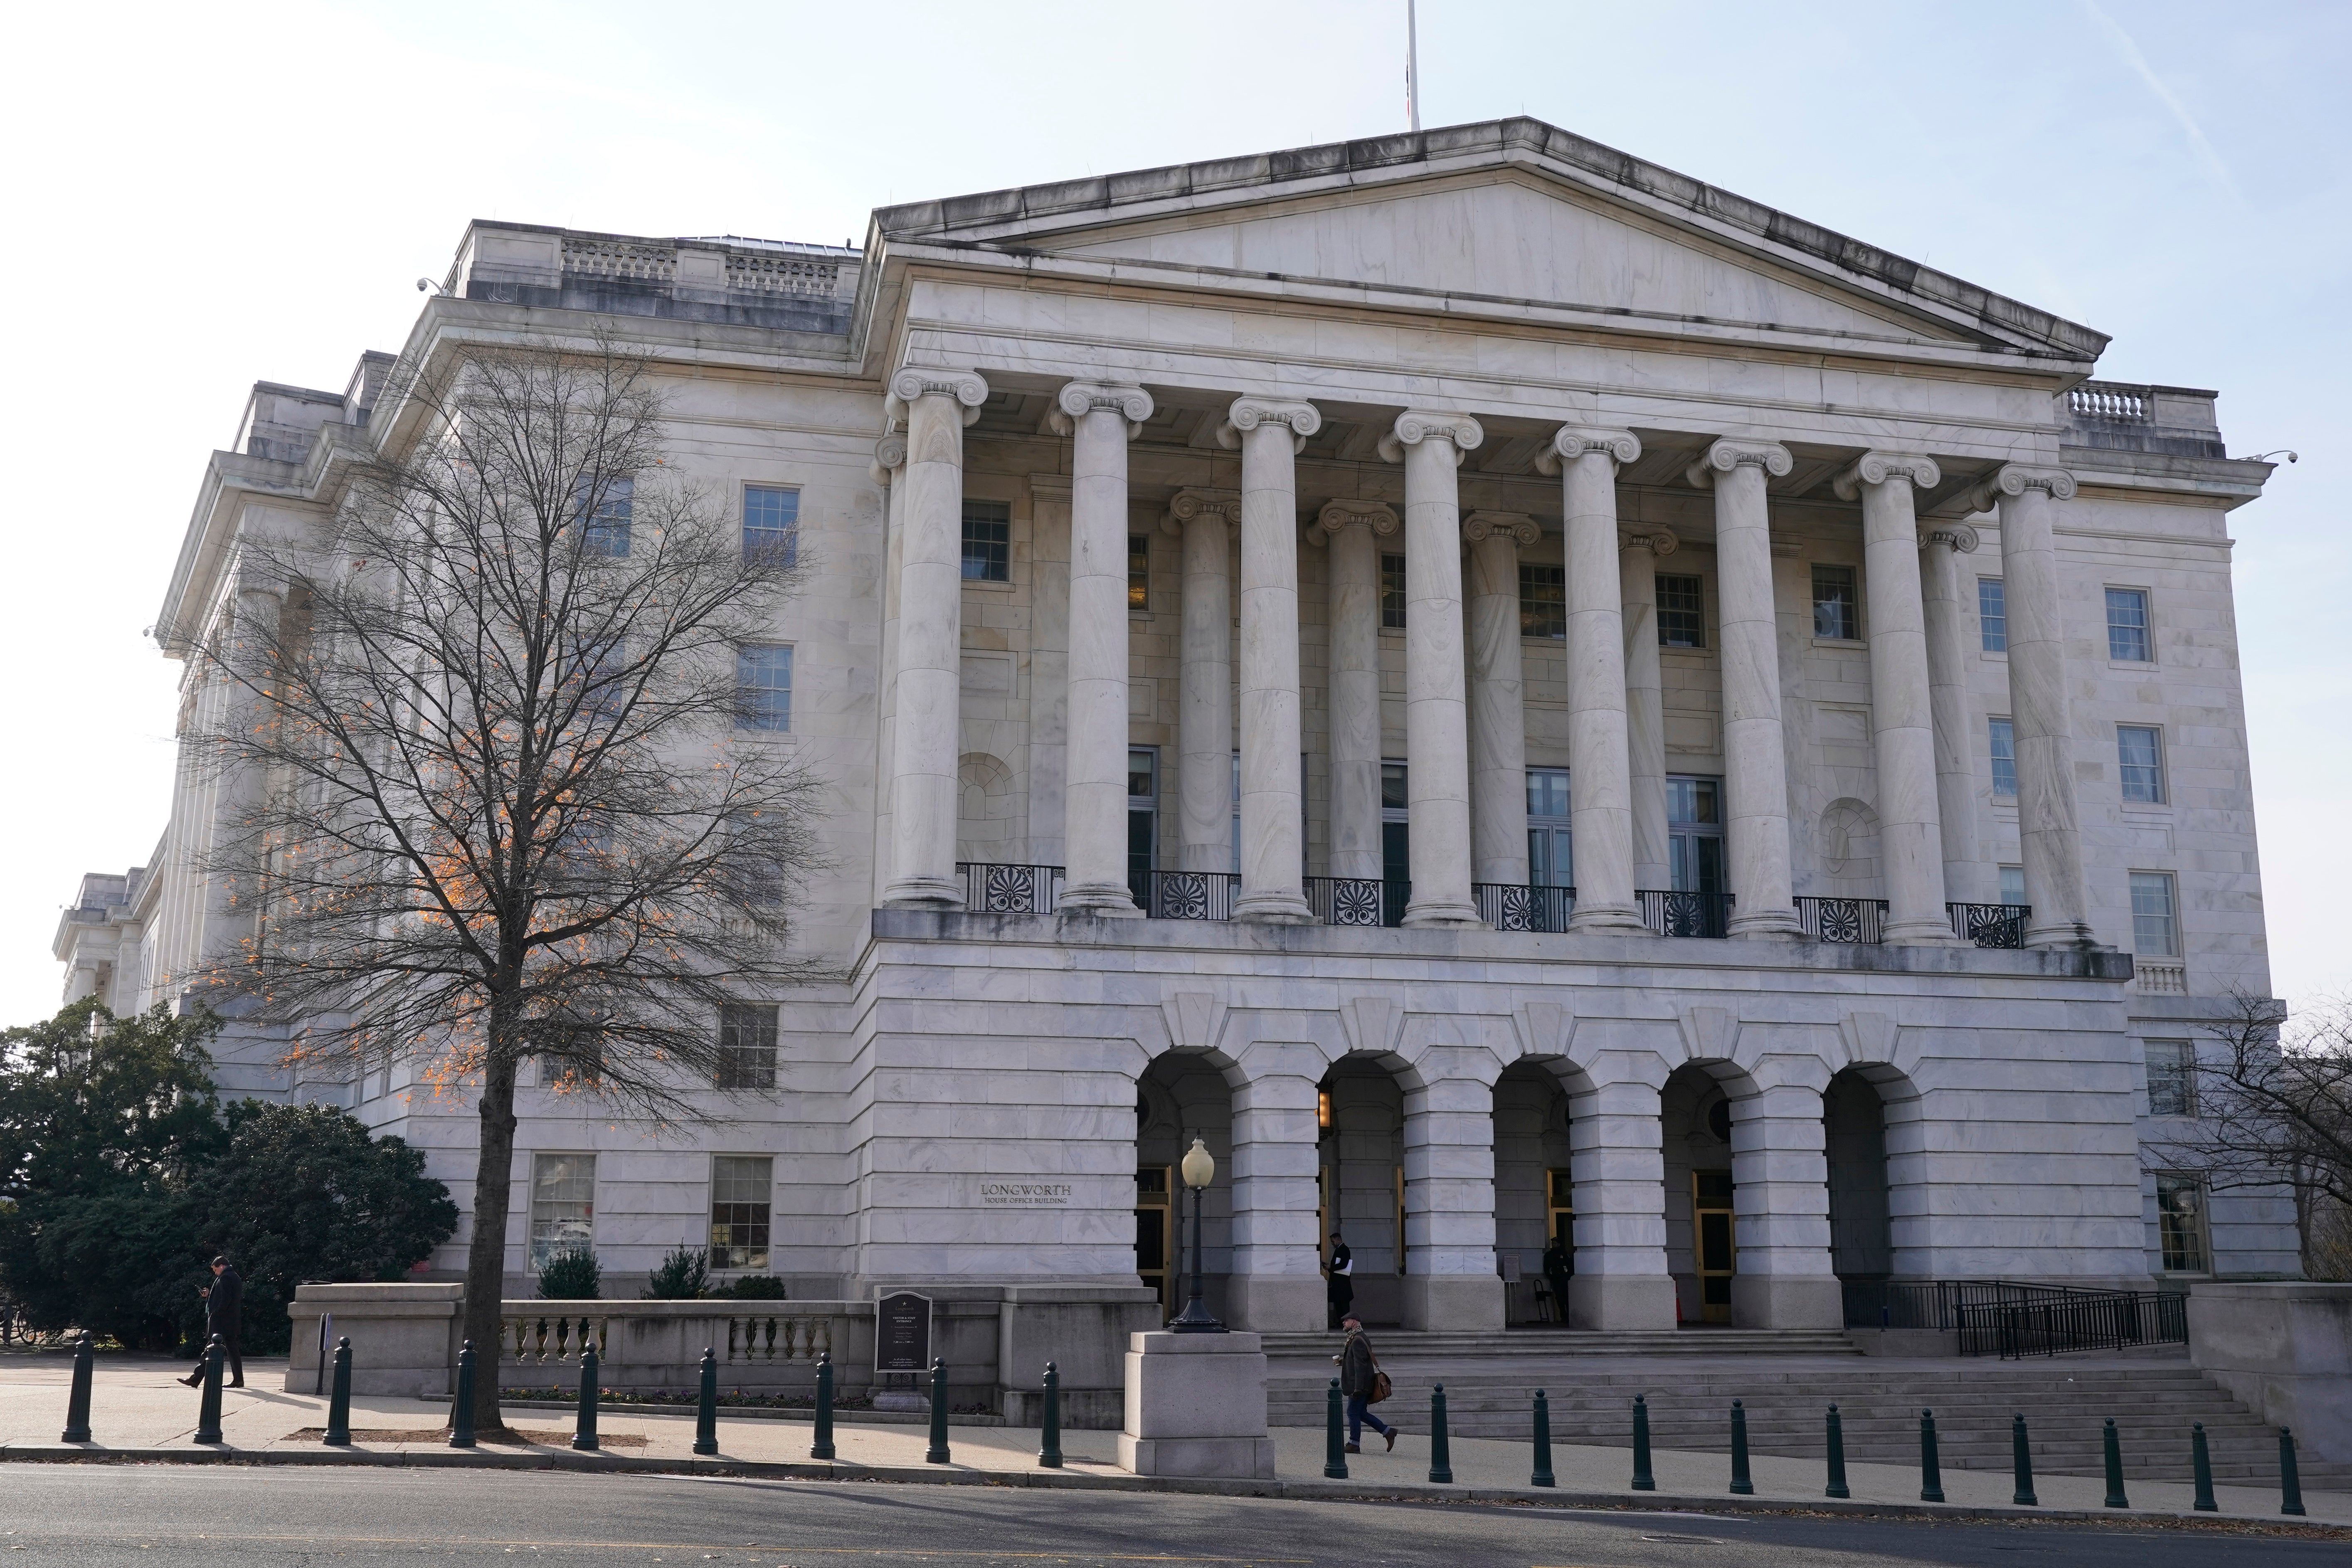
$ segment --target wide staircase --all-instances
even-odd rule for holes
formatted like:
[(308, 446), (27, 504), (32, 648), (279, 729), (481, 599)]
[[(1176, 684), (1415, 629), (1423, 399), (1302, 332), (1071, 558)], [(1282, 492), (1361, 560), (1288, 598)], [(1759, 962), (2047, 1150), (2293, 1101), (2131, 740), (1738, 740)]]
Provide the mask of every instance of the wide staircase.
[[(2011, 1464), (2011, 1415), (2026, 1416), (2037, 1474), (2101, 1475), (2103, 1421), (2116, 1420), (2126, 1478), (2189, 1480), (2191, 1423), (2204, 1423), (2217, 1481), (2275, 1485), (2279, 1478), (2276, 1432), (2187, 1362), (2183, 1349), (2074, 1354), (2015, 1362), (1979, 1356), (1914, 1360), (1863, 1355), (1842, 1332), (1700, 1330), (1643, 1333), (1590, 1333), (1553, 1329), (1459, 1333), (1376, 1331), (1371, 1339), (1396, 1392), (1380, 1414), (1409, 1434), (1428, 1431), (1432, 1384), (1444, 1384), (1452, 1435), (1527, 1440), (1534, 1390), (1546, 1390), (1555, 1441), (1631, 1448), (1633, 1399), (1645, 1396), (1655, 1448), (1728, 1454), (1730, 1404), (1743, 1401), (1752, 1453), (1821, 1459), (1825, 1454), (1825, 1408), (1837, 1403), (1849, 1461), (1917, 1465), (1921, 1410), (1935, 1411), (1941, 1463), (1957, 1468), (2006, 1470)], [(1320, 1428), (1339, 1334), (1268, 1334), (1270, 1424)], [(2315, 1489), (2352, 1489), (2352, 1466), (2298, 1456), (2302, 1483)]]

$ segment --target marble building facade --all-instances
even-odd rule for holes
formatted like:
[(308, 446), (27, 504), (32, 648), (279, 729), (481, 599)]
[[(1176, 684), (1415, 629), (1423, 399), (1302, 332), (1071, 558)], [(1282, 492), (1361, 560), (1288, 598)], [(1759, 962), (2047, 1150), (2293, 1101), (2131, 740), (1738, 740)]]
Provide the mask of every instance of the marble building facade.
[[(2210, 1193), (2151, 1152), (2202, 1024), (2268, 984), (2225, 520), (2260, 493), (2268, 466), (2226, 456), (2209, 392), (2095, 381), (2102, 334), (1544, 125), (1519, 120), (879, 209), (861, 249), (474, 224), (403, 352), (602, 328), (664, 365), (679, 466), (747, 508), (787, 509), (815, 576), (774, 627), (793, 653), (790, 730), (736, 742), (790, 747), (829, 782), (828, 855), (800, 929), (841, 977), (776, 1004), (776, 1097), (710, 1100), (715, 1125), (667, 1139), (527, 1089), (512, 1199), (517, 1281), (535, 1245), (585, 1235), (622, 1277), (717, 1234), (726, 1268), (780, 1273), (803, 1296), (863, 1296), (876, 1287), (1162, 1283), (1176, 1155), (1200, 1135), (1221, 1166), (1205, 1207), (1213, 1304), (1251, 1328), (1320, 1327), (1324, 1237), (1340, 1230), (1376, 1321), (1483, 1328), (1549, 1311), (1531, 1286), (1548, 1237), (1573, 1239), (1567, 1321), (1591, 1329), (1836, 1326), (1843, 1281), (1898, 1278), (2114, 1282), (2296, 1272), (2292, 1209), (2281, 1194)], [(391, 356), (368, 355), (343, 394), (258, 384), (238, 443), (208, 468), (161, 625), (238, 612), (238, 542), (315, 531), (335, 506), (341, 458), (397, 422), (372, 418)], [(89, 879), (58, 930), (68, 989), (126, 1010), (163, 998), (221, 931), (195, 874), (218, 803), (188, 774), (145, 868)], [(472, 1112), (392, 1073), (304, 1083), (274, 1065), (277, 1041), (232, 1029), (223, 1080), (240, 1092), (330, 1099), (416, 1142), (469, 1205)]]

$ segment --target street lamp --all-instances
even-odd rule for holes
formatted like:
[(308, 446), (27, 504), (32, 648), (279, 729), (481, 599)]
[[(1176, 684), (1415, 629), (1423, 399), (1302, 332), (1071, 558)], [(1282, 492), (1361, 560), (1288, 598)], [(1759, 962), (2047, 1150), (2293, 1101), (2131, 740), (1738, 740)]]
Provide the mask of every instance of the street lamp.
[(1191, 1296), (1183, 1311), (1168, 1325), (1171, 1331), (1197, 1333), (1225, 1332), (1227, 1328), (1206, 1310), (1202, 1294), (1202, 1256), (1201, 1221), (1202, 1192), (1215, 1174), (1214, 1162), (1197, 1135), (1181, 1162), (1181, 1173), (1193, 1198), (1192, 1243), (1192, 1276)]

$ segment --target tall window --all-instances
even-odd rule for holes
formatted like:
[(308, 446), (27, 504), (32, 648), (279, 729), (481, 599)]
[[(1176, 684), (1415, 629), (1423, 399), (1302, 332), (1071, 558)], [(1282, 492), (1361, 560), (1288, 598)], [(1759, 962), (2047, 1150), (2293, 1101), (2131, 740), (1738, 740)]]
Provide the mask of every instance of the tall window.
[(2161, 804), (2164, 800), (2159, 731), (2152, 727), (2121, 726), (2117, 727), (2120, 794), (2126, 803)]
[(2149, 1115), (2164, 1117), (2195, 1116), (2195, 1051), (2191, 1040), (2148, 1040), (2145, 1047)]
[(783, 645), (746, 645), (738, 649), (738, 729), (780, 732), (790, 731), (793, 659), (793, 647)]
[(1128, 855), (1129, 870), (1131, 878), (1149, 872), (1155, 867), (1157, 845), (1157, 749), (1150, 747), (1132, 747), (1129, 751), (1129, 789)]
[(2145, 590), (2110, 587), (2105, 590), (2108, 630), (2109, 656), (2112, 660), (2128, 662), (2152, 662), (2148, 619), (2148, 595)]
[(2018, 794), (2013, 721), (2006, 718), (1993, 718), (1989, 721), (1992, 792), (1995, 798), (2014, 800)]
[(618, 557), (630, 554), (634, 479), (623, 477), (583, 476), (577, 482), (574, 505), (583, 521), (582, 548), (585, 553)]
[(2004, 866), (1998, 867), (2000, 900), (2004, 905), (2023, 906), (2027, 904), (2024, 872), (2022, 866)]
[(2008, 646), (2006, 621), (2004, 580), (1998, 578), (1979, 578), (1978, 582), (1981, 650), (1990, 653), (2006, 653)]
[(1523, 563), (1518, 567), (1521, 633), (1524, 637), (1565, 638), (1565, 581), (1563, 565)]
[(1128, 539), (1128, 600), (1130, 610), (1149, 610), (1149, 536), (1145, 534), (1129, 534)]
[(2206, 1272), (2210, 1268), (2204, 1180), (2187, 1174), (2158, 1173), (2156, 1178), (2158, 1215), (2162, 1267), (2166, 1272)]
[(775, 1087), (778, 1052), (778, 1010), (773, 1005), (728, 1005), (721, 1008), (719, 1021), (719, 1056), (715, 1086), (722, 1089), (772, 1089)]
[(712, 1172), (709, 1265), (714, 1270), (763, 1270), (769, 1268), (773, 1170), (772, 1156), (719, 1156), (713, 1158)]
[(1696, 575), (1658, 574), (1655, 579), (1659, 638), (1661, 646), (1698, 649), (1706, 646), (1703, 607), (1703, 580)]
[(2155, 958), (2176, 958), (2180, 954), (2174, 879), (2170, 873), (2130, 872), (2129, 888), (2134, 931), (2134, 953), (2138, 956)]
[(1669, 825), (1669, 870), (1673, 891), (1722, 892), (1727, 885), (1719, 780), (1671, 774), (1666, 782)]
[(1856, 640), (1859, 637), (1858, 600), (1855, 571), (1852, 566), (1815, 563), (1811, 569), (1815, 637), (1841, 640)]
[(1406, 557), (1401, 553), (1382, 553), (1380, 558), (1381, 624), (1383, 629), (1403, 629), (1406, 623)]
[(961, 510), (962, 548), (961, 575), (965, 580), (1009, 582), (1010, 540), (1010, 505), (1003, 502), (965, 500)]
[(748, 558), (765, 558), (788, 566), (795, 561), (800, 493), (797, 489), (774, 487), (746, 486), (743, 493), (742, 547)]
[(1570, 818), (1570, 804), (1569, 772), (1557, 769), (1529, 769), (1527, 774), (1530, 881), (1535, 887), (1573, 887), (1572, 841)]
[(596, 1156), (592, 1153), (536, 1153), (532, 1159), (530, 1241), (532, 1268), (543, 1268), (554, 1255), (575, 1248), (593, 1247)]
[(1410, 882), (1410, 798), (1408, 764), (1400, 762), (1383, 762), (1381, 772), (1383, 879), (1401, 888)]

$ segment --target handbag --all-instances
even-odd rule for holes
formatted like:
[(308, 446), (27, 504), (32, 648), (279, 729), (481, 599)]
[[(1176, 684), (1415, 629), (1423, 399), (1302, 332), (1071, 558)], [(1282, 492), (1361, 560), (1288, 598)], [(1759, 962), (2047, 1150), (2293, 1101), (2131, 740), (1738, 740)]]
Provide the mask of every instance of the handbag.
[(1378, 1404), (1389, 1399), (1392, 1393), (1392, 1384), (1388, 1374), (1376, 1367), (1374, 1377), (1367, 1404)]

